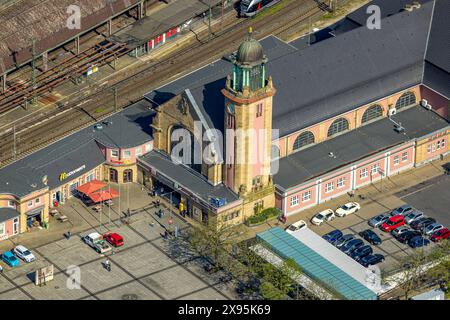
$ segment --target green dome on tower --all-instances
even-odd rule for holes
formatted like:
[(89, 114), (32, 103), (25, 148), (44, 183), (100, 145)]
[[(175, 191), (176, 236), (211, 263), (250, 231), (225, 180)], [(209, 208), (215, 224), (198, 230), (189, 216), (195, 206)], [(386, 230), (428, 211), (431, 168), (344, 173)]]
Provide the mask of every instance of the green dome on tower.
[(261, 63), (264, 59), (263, 47), (257, 40), (252, 37), (252, 29), (250, 28), (247, 38), (242, 43), (239, 47), (236, 56), (236, 61), (241, 64), (257, 64)]

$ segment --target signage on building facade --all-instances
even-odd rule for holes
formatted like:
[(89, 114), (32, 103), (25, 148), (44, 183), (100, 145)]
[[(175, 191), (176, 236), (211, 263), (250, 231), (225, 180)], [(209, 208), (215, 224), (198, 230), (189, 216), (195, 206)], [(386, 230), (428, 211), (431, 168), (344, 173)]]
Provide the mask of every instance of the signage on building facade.
[(87, 167), (84, 165), (70, 172), (64, 172), (59, 175), (59, 180), (62, 181), (66, 180), (67, 179), (71, 176), (85, 169)]

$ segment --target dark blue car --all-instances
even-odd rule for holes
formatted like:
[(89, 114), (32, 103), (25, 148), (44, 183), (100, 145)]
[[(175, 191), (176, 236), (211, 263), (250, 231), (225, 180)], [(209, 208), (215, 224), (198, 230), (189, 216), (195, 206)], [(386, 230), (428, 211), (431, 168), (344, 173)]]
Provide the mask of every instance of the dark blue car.
[(375, 254), (373, 255), (369, 255), (362, 258), (359, 261), (364, 267), (368, 267), (370, 265), (374, 265), (385, 260), (385, 257), (381, 254)]
[(372, 248), (368, 245), (364, 245), (366, 246), (362, 246), (354, 250), (353, 251), (350, 255), (354, 260), (358, 261), (362, 258), (373, 253), (373, 252)]
[(359, 233), (360, 236), (364, 239), (370, 243), (374, 245), (378, 245), (381, 244), (382, 241), (378, 235), (373, 231), (369, 229), (368, 229)]
[(334, 242), (343, 236), (343, 233), (339, 230), (334, 230), (322, 236), (322, 238), (329, 242), (333, 244)]
[(416, 248), (429, 245), (430, 243), (430, 241), (429, 240), (424, 238), (421, 236), (415, 236), (408, 241), (408, 245), (412, 248)]
[(353, 252), (352, 251), (364, 245), (364, 244), (363, 240), (359, 239), (353, 239), (341, 247), (341, 251), (349, 255)]

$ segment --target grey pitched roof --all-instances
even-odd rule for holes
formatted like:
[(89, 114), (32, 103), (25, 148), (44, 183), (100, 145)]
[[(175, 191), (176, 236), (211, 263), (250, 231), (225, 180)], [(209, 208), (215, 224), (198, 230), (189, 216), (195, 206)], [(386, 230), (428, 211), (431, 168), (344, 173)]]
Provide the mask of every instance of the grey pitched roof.
[(277, 92), (274, 98), (273, 119), (273, 129), (280, 129), (280, 137), (322, 121), (393, 93), (420, 83), (421, 79), (428, 27), (432, 6), (428, 4), (412, 12), (406, 12), (384, 19), (382, 30), (373, 30), (363, 27), (350, 31), (337, 37), (320, 42), (306, 49), (298, 51), (269, 63), (268, 73), (272, 75)]
[[(394, 123), (386, 118), (379, 120), (297, 152), (280, 159), (278, 164), (279, 170), (274, 176), (274, 183), (281, 189), (286, 190), (331, 171), (364, 158), (370, 155), (400, 144), (426, 135), (450, 126), (448, 122), (431, 111), (416, 106), (400, 112), (391, 118), (396, 122), (401, 122), (406, 131), (403, 135), (394, 131)], [(331, 151), (337, 158), (329, 157)]]
[[(424, 71), (424, 59), (434, 1), (424, 1), (422, 7), (411, 12), (404, 11), (385, 18), (381, 30), (371, 30), (365, 27), (357, 28), (335, 37), (317, 43), (312, 46), (300, 50), (273, 37), (269, 37), (261, 41), (269, 59), (268, 74), (272, 75), (277, 92), (274, 98), (273, 117), (273, 128), (278, 130), (281, 137), (371, 102), (421, 83)], [(219, 90), (224, 87), (226, 75), (231, 72), (231, 63), (222, 59), (177, 80), (155, 91), (149, 93), (144, 96), (158, 105), (165, 102), (185, 89), (189, 88), (198, 105), (218, 130), (223, 130), (223, 98)], [(441, 80), (436, 74), (428, 73), (425, 79), (436, 86), (445, 87)], [(436, 32), (446, 27), (438, 23), (435, 28)]]
[(99, 146), (98, 142), (109, 147), (116, 147), (125, 148), (140, 145), (152, 139), (150, 127), (150, 119), (154, 112), (148, 109), (149, 103), (143, 100), (119, 113), (104, 120), (113, 122), (108, 125), (103, 124), (103, 130), (95, 130), (93, 126), (88, 127), (73, 134), (34, 153), (20, 160), (0, 169), (0, 193), (11, 194), (22, 197), (34, 191), (47, 188), (42, 181), (44, 176), (47, 176), (50, 189), (55, 188), (68, 181), (60, 182), (59, 177), (61, 173), (67, 173), (85, 166), (84, 168), (69, 178), (74, 179), (103, 163), (105, 158)]
[(163, 181), (169, 182), (176, 181), (181, 188), (190, 192), (195, 196), (203, 200), (209, 204), (211, 198), (225, 198), (227, 203), (233, 202), (239, 199), (238, 195), (233, 192), (224, 185), (221, 184), (214, 186), (207, 181), (202, 175), (183, 165), (174, 163), (168, 156), (157, 151), (153, 150), (139, 159), (143, 164), (156, 170), (156, 176)]
[(20, 214), (18, 211), (12, 208), (0, 208), (0, 223), (3, 222), (7, 221), (14, 218), (18, 217)]
[[(374, 5), (380, 7), (380, 13), (382, 19), (386, 18), (403, 11), (404, 7), (408, 4), (412, 4), (413, 0), (378, 0), (374, 0), (364, 5), (358, 9), (349, 14), (346, 18), (356, 23), (361, 26), (365, 26), (369, 14), (367, 14), (367, 7)], [(424, 4), (434, 0), (414, 0), (420, 3), (420, 4)]]

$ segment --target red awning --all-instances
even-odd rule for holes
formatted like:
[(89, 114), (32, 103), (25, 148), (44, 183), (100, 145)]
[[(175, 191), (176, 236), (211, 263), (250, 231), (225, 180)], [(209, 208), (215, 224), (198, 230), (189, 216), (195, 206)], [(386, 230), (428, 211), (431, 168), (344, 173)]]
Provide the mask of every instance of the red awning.
[(104, 190), (93, 192), (87, 195), (94, 203), (96, 203), (113, 199), (119, 197), (119, 194), (117, 190), (113, 189), (108, 189), (110, 190)]
[(78, 187), (77, 186), (77, 191), (78, 191), (86, 195), (101, 189), (106, 186), (106, 185), (107, 184), (97, 180), (93, 180), (89, 182)]

